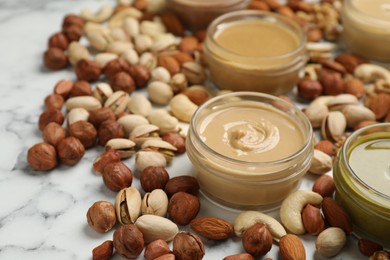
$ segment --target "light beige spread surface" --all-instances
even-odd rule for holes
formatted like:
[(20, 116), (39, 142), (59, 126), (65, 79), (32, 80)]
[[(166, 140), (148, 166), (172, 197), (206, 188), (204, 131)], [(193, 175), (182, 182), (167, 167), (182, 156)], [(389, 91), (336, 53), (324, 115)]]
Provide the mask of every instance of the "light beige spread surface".
[(359, 11), (368, 15), (379, 19), (384, 20), (390, 21), (390, 0), (353, 0), (352, 3)]

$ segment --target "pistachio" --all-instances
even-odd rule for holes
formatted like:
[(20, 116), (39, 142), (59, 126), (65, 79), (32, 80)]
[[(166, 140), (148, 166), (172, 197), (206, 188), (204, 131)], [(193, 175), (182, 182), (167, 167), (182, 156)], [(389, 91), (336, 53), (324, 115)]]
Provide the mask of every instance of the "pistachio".
[(149, 51), (150, 48), (153, 44), (153, 40), (150, 36), (142, 34), (141, 34), (134, 36), (134, 42), (135, 48), (138, 53), (143, 53), (147, 51)]
[(158, 37), (151, 47), (152, 48), (150, 48), (153, 53), (159, 53), (164, 51), (167, 50), (175, 48), (176, 42), (176, 41), (175, 37), (171, 34), (166, 34), (166, 35)]
[(169, 103), (173, 96), (173, 92), (171, 87), (167, 84), (163, 82), (159, 81), (152, 81), (147, 87), (147, 92), (150, 99), (154, 102), (161, 105), (165, 105)]
[(95, 97), (89, 96), (78, 96), (76, 97), (72, 97), (67, 100), (65, 104), (67, 110), (69, 111), (75, 108), (83, 108), (89, 111), (89, 110), (93, 110), (101, 108), (102, 106), (99, 100), (98, 101)]
[(173, 145), (165, 141), (158, 139), (149, 139), (144, 142), (143, 143), (141, 147), (142, 150), (148, 150), (157, 151), (163, 155), (168, 163), (172, 160), (175, 155), (175, 152), (178, 150)]
[(143, 142), (147, 141), (146, 140), (151, 138), (155, 138), (159, 139), (160, 138), (158, 132), (159, 128), (157, 126), (149, 124), (144, 124), (146, 125), (142, 125), (136, 126), (130, 134), (129, 138), (137, 144), (137, 146), (141, 146)]
[(133, 17), (128, 17), (123, 20), (123, 22), (122, 27), (126, 33), (132, 37), (133, 37), (139, 34), (140, 32), (139, 28), (139, 24), (138, 20)]
[(106, 83), (102, 82), (96, 85), (94, 90), (93, 92), (93, 96), (103, 104), (104, 104), (109, 97), (113, 94), (113, 91), (110, 85)]
[(133, 44), (131, 42), (125, 41), (111, 41), (113, 42), (109, 42), (106, 49), (106, 52), (113, 53), (119, 55), (120, 55), (126, 51), (126, 50), (131, 49), (133, 48)]
[(311, 164), (311, 165), (309, 169), (309, 172), (316, 174), (322, 175), (328, 172), (332, 169), (332, 166), (333, 162), (331, 157), (327, 154), (319, 150), (315, 149), (314, 150), (313, 158)]
[(138, 190), (134, 187), (131, 187), (120, 190), (118, 193), (115, 200), (115, 206), (116, 214), (118, 221), (122, 224), (126, 224), (135, 223), (140, 214), (141, 210), (141, 202), (142, 204), (141, 196)]
[(149, 124), (149, 121), (144, 117), (140, 115), (129, 114), (129, 115), (122, 116), (122, 117), (117, 120), (124, 128), (126, 135), (130, 135), (130, 134), (134, 129), (136, 127), (141, 125), (145, 125)]
[(151, 79), (154, 81), (160, 81), (168, 84), (170, 82), (171, 78), (171, 76), (169, 72), (166, 68), (160, 66), (155, 68), (151, 71)]
[(126, 109), (128, 102), (129, 94), (123, 91), (116, 91), (108, 98), (104, 104), (104, 107), (108, 107), (112, 109), (115, 113), (116, 114), (118, 114), (122, 112)]
[(90, 58), (90, 54), (87, 48), (83, 46), (83, 45), (76, 41), (72, 41), (69, 45), (67, 51), (69, 61), (72, 65), (76, 65), (80, 59), (88, 59)]
[(322, 123), (321, 132), (323, 137), (328, 140), (333, 141), (337, 141), (341, 139), (345, 130), (346, 130), (347, 124), (344, 114), (338, 111), (331, 111), (324, 119)]
[(124, 29), (119, 27), (115, 27), (110, 29), (110, 35), (114, 41), (128, 41), (130, 40), (130, 36), (126, 33)]
[(352, 105), (357, 105), (359, 101), (358, 100), (356, 96), (349, 94), (340, 94), (336, 96), (331, 100), (327, 104), (330, 111), (342, 111), (342, 110), (345, 106)]
[(368, 121), (366, 120), (375, 121), (375, 116), (374, 112), (367, 108), (362, 106), (348, 105), (343, 108), (342, 111), (346, 119), (348, 127), (353, 128), (358, 124), (363, 121)]
[(181, 120), (185, 122), (190, 122), (191, 118), (198, 106), (193, 103), (188, 97), (182, 94), (177, 94), (179, 95), (174, 96), (169, 103), (170, 109), (174, 116)]
[(125, 50), (121, 55), (121, 58), (125, 59), (130, 65), (134, 65), (138, 63), (139, 61), (139, 56), (137, 52), (133, 49), (127, 49), (129, 50)]
[(99, 51), (104, 51), (106, 50), (109, 43), (112, 39), (110, 37), (105, 31), (99, 30), (90, 30), (86, 32), (86, 36), (91, 46), (95, 49)]
[(165, 217), (167, 212), (168, 206), (168, 198), (165, 192), (161, 189), (157, 189), (145, 194), (142, 203), (141, 207), (141, 211), (143, 215), (149, 214), (158, 216)]
[(73, 108), (67, 115), (67, 122), (68, 126), (69, 126), (78, 121), (88, 121), (89, 115), (90, 115), (88, 111), (86, 109), (82, 108)]
[(101, 6), (101, 7), (96, 13), (92, 13), (89, 9), (85, 8), (82, 9), (80, 13), (80, 15), (84, 20), (88, 22), (89, 21), (99, 23), (101, 23), (105, 21), (112, 15), (113, 11), (113, 10), (112, 6), (108, 4), (105, 4)]
[(123, 23), (124, 20), (129, 17), (132, 17), (136, 19), (140, 19), (142, 16), (142, 12), (133, 7), (128, 7), (116, 13), (109, 19), (108, 24), (109, 28), (120, 27)]
[(143, 65), (147, 67), (151, 70), (155, 68), (157, 65), (157, 59), (152, 53), (148, 52), (143, 52), (139, 59), (139, 64)]
[(166, 218), (160, 216), (152, 215), (144, 215), (139, 217), (135, 223), (136, 226), (140, 229), (144, 236), (145, 242), (148, 243), (158, 239), (162, 239), (166, 241), (171, 241), (179, 231), (178, 226), (170, 220)]
[(148, 117), (150, 123), (155, 125), (160, 128), (159, 129), (160, 133), (163, 134), (171, 132), (177, 132), (179, 128), (178, 127), (178, 119), (169, 114), (167, 110), (163, 109), (158, 109), (153, 111), (152, 111)]
[(188, 82), (186, 76), (182, 73), (175, 73), (177, 74), (173, 75), (169, 83), (175, 95), (185, 90), (188, 86)]
[(151, 166), (162, 167), (166, 167), (167, 163), (166, 159), (165, 158), (161, 153), (153, 151), (138, 151), (136, 154), (136, 159), (135, 163), (137, 170), (141, 171), (145, 169), (146, 167)]
[(140, 32), (153, 38), (155, 38), (159, 35), (165, 33), (166, 30), (164, 26), (161, 24), (157, 22), (153, 21), (149, 21), (145, 20), (140, 23)]
[(186, 77), (188, 81), (194, 84), (202, 84), (205, 80), (206, 78), (203, 67), (199, 64), (195, 62), (185, 62), (182, 66), (182, 72)]
[(148, 99), (142, 94), (138, 93), (138, 94), (133, 95), (129, 98), (128, 107), (129, 111), (133, 113), (133, 114), (137, 114), (142, 116), (147, 117), (150, 113), (152, 109), (152, 105)]
[(115, 138), (110, 140), (106, 143), (105, 148), (107, 150), (113, 149), (118, 151), (120, 154), (121, 158), (128, 158), (132, 156), (135, 152), (135, 143), (132, 141), (128, 139), (122, 138)]

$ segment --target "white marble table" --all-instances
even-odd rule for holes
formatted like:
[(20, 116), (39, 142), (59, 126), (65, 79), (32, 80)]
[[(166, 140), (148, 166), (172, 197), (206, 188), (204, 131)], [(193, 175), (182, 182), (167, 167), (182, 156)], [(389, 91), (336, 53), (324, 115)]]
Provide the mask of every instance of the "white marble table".
[[(74, 74), (72, 70), (53, 72), (46, 70), (42, 64), (42, 54), (46, 47), (48, 37), (60, 29), (63, 16), (69, 13), (78, 13), (82, 7), (90, 7), (96, 9), (107, 1), (45, 0), (24, 1), (20, 0), (0, 0), (0, 145), (0, 259), (57, 259), (91, 259), (91, 250), (105, 240), (112, 239), (113, 230), (104, 235), (94, 232), (87, 224), (85, 214), (92, 203), (98, 200), (114, 201), (115, 194), (106, 189), (100, 177), (93, 174), (91, 168), (92, 162), (103, 148), (88, 150), (82, 161), (73, 167), (61, 166), (50, 172), (45, 173), (35, 172), (30, 169), (26, 162), (27, 149), (34, 144), (41, 141), (41, 133), (37, 127), (38, 118), (43, 109), (43, 99), (52, 92), (54, 84), (61, 79), (74, 79)], [(206, 247), (205, 259), (221, 259), (227, 255), (244, 252), (239, 239), (233, 238), (223, 242), (205, 241)], [(171, 176), (191, 174), (190, 162), (185, 154), (175, 159), (168, 169)], [(202, 207), (200, 215), (215, 215), (232, 221), (237, 213), (220, 209), (202, 198)], [(344, 251), (333, 259), (365, 259), (358, 251), (356, 238), (350, 237)], [(315, 254), (314, 245), (315, 237), (307, 235), (303, 237), (307, 252), (307, 259), (322, 259)], [(307, 175), (301, 186), (309, 190), (315, 177)], [(266, 257), (280, 258), (278, 246), (274, 245)], [(134, 170), (134, 159), (125, 162)], [(140, 187), (136, 173), (134, 186)], [(120, 255), (112, 259), (121, 259)], [(277, 211), (272, 214), (278, 216)], [(138, 259), (143, 259), (142, 254)]]

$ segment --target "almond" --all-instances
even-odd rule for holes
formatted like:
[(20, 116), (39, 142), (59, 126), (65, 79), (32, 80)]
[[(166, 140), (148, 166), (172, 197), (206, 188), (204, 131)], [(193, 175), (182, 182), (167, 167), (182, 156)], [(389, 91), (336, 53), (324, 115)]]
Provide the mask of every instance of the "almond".
[(280, 253), (283, 259), (286, 260), (305, 260), (306, 258), (306, 254), (304, 246), (302, 242), (298, 236), (291, 234), (287, 234), (281, 238), (279, 243)]
[(201, 217), (193, 219), (190, 223), (190, 226), (195, 232), (204, 237), (211, 240), (221, 240), (229, 238), (233, 233), (234, 231), (233, 226), (225, 220), (220, 218), (212, 217)]
[(370, 120), (365, 120), (363, 121), (362, 121), (355, 125), (354, 129), (355, 131), (366, 126), (379, 123), (378, 121)]
[(335, 59), (335, 61), (343, 65), (347, 71), (349, 73), (353, 74), (354, 71), (357, 66), (364, 63), (368, 63), (368, 61), (362, 58), (352, 54), (339, 54)]
[(193, 36), (185, 36), (187, 37), (183, 37), (180, 42), (178, 47), (180, 51), (186, 53), (191, 54), (198, 48), (199, 42), (197, 38)]
[(372, 256), (375, 252), (382, 250), (383, 250), (383, 247), (380, 245), (370, 240), (366, 239), (359, 239), (358, 244), (359, 251), (364, 255), (368, 257)]
[(161, 18), (163, 23), (169, 32), (173, 33), (175, 35), (180, 36), (184, 36), (184, 27), (183, 25), (175, 14), (166, 12), (161, 15)]
[(224, 260), (252, 260), (254, 259), (253, 256), (247, 253), (239, 253), (241, 254), (236, 254), (228, 256), (226, 256), (226, 257), (222, 259)]
[(390, 110), (390, 95), (386, 93), (379, 93), (379, 94), (371, 98), (370, 102), (369, 107), (374, 113), (376, 117), (376, 119), (381, 119), (385, 117), (388, 113)]
[(107, 260), (111, 258), (113, 251), (113, 243), (111, 240), (107, 240), (100, 245), (96, 247), (92, 250), (92, 259), (95, 260)]
[(328, 175), (322, 175), (314, 182), (313, 186), (312, 191), (315, 192), (319, 193), (322, 197), (333, 197), (333, 194), (335, 190), (335, 186), (334, 182), (333, 177), (332, 177)]
[(344, 66), (338, 62), (328, 59), (320, 59), (316, 61), (323, 66), (321, 67), (323, 67), (332, 71), (338, 72), (344, 75), (347, 72)]
[(366, 91), (365, 88), (364, 84), (360, 79), (356, 78), (351, 78), (353, 79), (349, 79), (344, 82), (344, 92), (348, 94), (351, 94), (357, 97), (358, 98), (360, 98), (364, 96)]
[(165, 68), (169, 71), (172, 76), (180, 71), (180, 65), (178, 61), (174, 58), (171, 56), (165, 55), (163, 55), (158, 57), (158, 66), (161, 66)]
[(310, 204), (307, 204), (304, 208), (302, 212), (302, 221), (305, 228), (306, 232), (313, 235), (317, 235), (325, 229), (325, 223), (320, 211), (320, 209)]
[(349, 216), (346, 212), (336, 201), (329, 197), (325, 197), (323, 200), (322, 205), (322, 210), (324, 214), (326, 219), (332, 227), (338, 227), (342, 229), (346, 234), (351, 234), (352, 230), (352, 224)]
[(322, 140), (315, 144), (314, 148), (323, 152), (329, 155), (330, 156), (335, 156), (337, 153), (337, 149), (336, 147), (331, 141), (327, 140)]
[(210, 94), (207, 90), (207, 89), (202, 86), (198, 86), (194, 85), (196, 86), (192, 86), (183, 91), (182, 94), (186, 95), (192, 102), (199, 106), (201, 105), (209, 99), (211, 95)]

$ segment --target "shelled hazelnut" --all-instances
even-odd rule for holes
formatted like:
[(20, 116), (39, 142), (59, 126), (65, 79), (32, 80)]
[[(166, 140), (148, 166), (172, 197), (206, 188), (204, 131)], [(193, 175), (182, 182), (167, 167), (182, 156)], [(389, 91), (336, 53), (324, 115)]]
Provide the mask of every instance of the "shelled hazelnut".
[(165, 168), (163, 167), (149, 166), (142, 170), (140, 174), (140, 182), (141, 186), (145, 192), (150, 192), (156, 189), (164, 189), (166, 184), (167, 183), (169, 179), (169, 175)]
[(55, 147), (53, 145), (46, 143), (38, 143), (31, 147), (28, 151), (27, 157), (27, 161), (29, 165), (33, 170), (40, 171), (47, 171), (52, 169), (56, 167), (57, 165), (57, 155)]
[(91, 96), (92, 94), (92, 88), (89, 82), (81, 80), (81, 81), (75, 81), (72, 89), (70, 92), (70, 97), (83, 96)]
[(116, 223), (116, 219), (115, 210), (113, 204), (109, 202), (105, 201), (97, 201), (88, 209), (87, 214), (87, 221), (90, 227), (96, 231), (96, 232), (103, 233), (107, 232), (113, 228)]
[(64, 68), (68, 66), (68, 59), (65, 53), (62, 49), (54, 47), (50, 47), (47, 51), (45, 51), (43, 60), (46, 67), (53, 70), (59, 70)]
[(124, 163), (120, 162), (114, 162), (109, 164), (108, 164), (104, 167), (102, 175), (103, 175), (103, 181), (107, 188), (113, 191), (118, 192), (122, 189), (131, 186), (133, 178), (132, 172)]
[(82, 143), (77, 138), (70, 136), (72, 137), (69, 137), (65, 138), (58, 142), (57, 146), (58, 156), (61, 163), (68, 165), (74, 165), (81, 160), (81, 159), (84, 155), (85, 151), (85, 149)]
[(62, 126), (55, 122), (50, 122), (52, 123), (47, 124), (45, 128), (43, 130), (42, 136), (44, 141), (49, 144), (56, 146), (58, 143), (60, 141), (66, 137), (66, 131)]
[(38, 125), (39, 123), (39, 129), (42, 130), (50, 123), (53, 122), (57, 123), (60, 125), (62, 125), (64, 121), (64, 116), (60, 110), (53, 108), (49, 108), (46, 110), (40, 115)]
[(123, 138), (125, 135), (124, 129), (122, 125), (116, 121), (107, 120), (103, 122), (102, 122), (98, 130), (98, 136), (99, 144), (103, 146), (111, 139), (116, 138)]
[(90, 123), (86, 121), (82, 120), (80, 120), (70, 125), (68, 129), (69, 133), (69, 135), (77, 138), (81, 142), (85, 149), (91, 148), (95, 145), (97, 138), (97, 132), (94, 126)]

